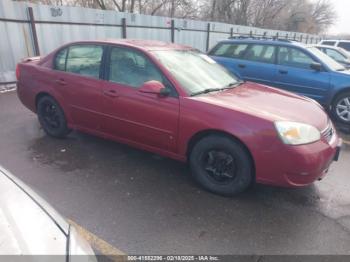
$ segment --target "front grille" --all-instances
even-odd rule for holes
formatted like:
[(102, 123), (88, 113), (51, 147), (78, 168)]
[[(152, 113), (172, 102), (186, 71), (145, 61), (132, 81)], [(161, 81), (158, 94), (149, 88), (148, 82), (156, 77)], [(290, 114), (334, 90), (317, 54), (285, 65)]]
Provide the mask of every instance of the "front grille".
[(326, 129), (322, 132), (322, 136), (326, 139), (327, 142), (330, 142), (335, 132), (335, 131), (331, 123), (330, 123)]

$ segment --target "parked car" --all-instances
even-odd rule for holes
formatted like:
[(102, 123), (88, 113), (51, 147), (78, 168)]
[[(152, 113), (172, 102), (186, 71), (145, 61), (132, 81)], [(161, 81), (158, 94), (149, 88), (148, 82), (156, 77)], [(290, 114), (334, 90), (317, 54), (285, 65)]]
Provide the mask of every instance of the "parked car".
[(129, 40), (76, 42), (63, 46), (41, 59), (28, 59), (18, 65), (17, 69), (18, 87), (18, 96), (25, 106), (37, 114), (42, 127), (48, 135), (61, 138), (67, 136), (72, 129), (78, 130), (117, 141), (184, 162), (188, 161), (195, 179), (206, 189), (222, 195), (233, 195), (245, 190), (254, 182), (290, 187), (296, 187), (308, 185), (322, 178), (326, 173), (331, 163), (338, 158), (341, 142), (329, 118), (321, 106), (312, 100), (284, 91), (253, 83), (241, 81), (218, 64), (208, 56), (190, 47), (153, 41)]
[(230, 39), (219, 42), (209, 53), (212, 58), (224, 66), (230, 71), (242, 79), (272, 86), (303, 95), (314, 99), (324, 106), (326, 109), (331, 111), (337, 121), (350, 125), (350, 71), (319, 50), (315, 47), (309, 47), (297, 42), (283, 40), (235, 39)]
[(350, 69), (350, 53), (348, 52), (344, 49), (340, 47), (331, 46), (323, 45), (315, 45), (313, 46), (317, 48), (321, 51), (326, 54), (330, 57), (336, 61), (341, 64), (348, 69)]
[(344, 49), (349, 52), (350, 52), (350, 40), (323, 40), (319, 42), (319, 45), (324, 45), (331, 46), (340, 47)]
[(93, 251), (89, 244), (79, 235), (74, 227), (66, 222), (52, 207), (25, 184), (6, 170), (0, 166), (0, 238), (1, 242), (0, 249), (0, 255), (59, 255), (53, 260), (58, 261), (76, 261), (97, 261)]

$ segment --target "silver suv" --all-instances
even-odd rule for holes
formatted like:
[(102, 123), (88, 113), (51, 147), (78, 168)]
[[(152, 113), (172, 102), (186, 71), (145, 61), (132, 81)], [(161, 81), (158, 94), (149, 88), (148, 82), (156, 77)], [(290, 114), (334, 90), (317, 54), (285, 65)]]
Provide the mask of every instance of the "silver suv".
[(340, 47), (348, 51), (349, 53), (350, 51), (350, 40), (323, 40), (319, 42), (319, 45), (324, 45)]

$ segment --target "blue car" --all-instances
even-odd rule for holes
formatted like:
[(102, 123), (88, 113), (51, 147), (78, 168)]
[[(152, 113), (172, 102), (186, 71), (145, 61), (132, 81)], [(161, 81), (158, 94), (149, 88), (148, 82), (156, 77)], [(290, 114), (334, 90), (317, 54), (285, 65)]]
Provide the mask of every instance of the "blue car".
[(243, 80), (255, 82), (279, 88), (293, 92), (315, 99), (334, 115), (337, 121), (350, 125), (350, 72), (343, 66), (319, 50), (315, 47), (309, 47), (295, 41), (240, 38), (220, 41), (208, 54), (216, 61)]

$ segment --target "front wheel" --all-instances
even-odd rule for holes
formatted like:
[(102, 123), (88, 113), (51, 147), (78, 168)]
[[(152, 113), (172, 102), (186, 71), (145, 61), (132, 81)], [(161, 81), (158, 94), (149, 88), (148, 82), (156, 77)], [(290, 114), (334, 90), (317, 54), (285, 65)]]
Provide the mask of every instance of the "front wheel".
[(350, 125), (350, 92), (345, 92), (336, 97), (332, 105), (332, 112), (337, 121), (341, 122), (341, 123)]
[(190, 165), (192, 174), (196, 181), (206, 189), (214, 193), (226, 196), (233, 196), (246, 190), (252, 183), (254, 175), (253, 174), (253, 164), (249, 154), (240, 142), (225, 136), (217, 135), (210, 135), (200, 140), (194, 147), (190, 155)]
[(45, 132), (49, 135), (53, 137), (60, 138), (64, 138), (69, 134), (71, 130), (67, 126), (66, 118), (62, 109), (55, 99), (49, 96), (44, 96), (38, 101), (37, 108), (37, 112), (39, 121)]

